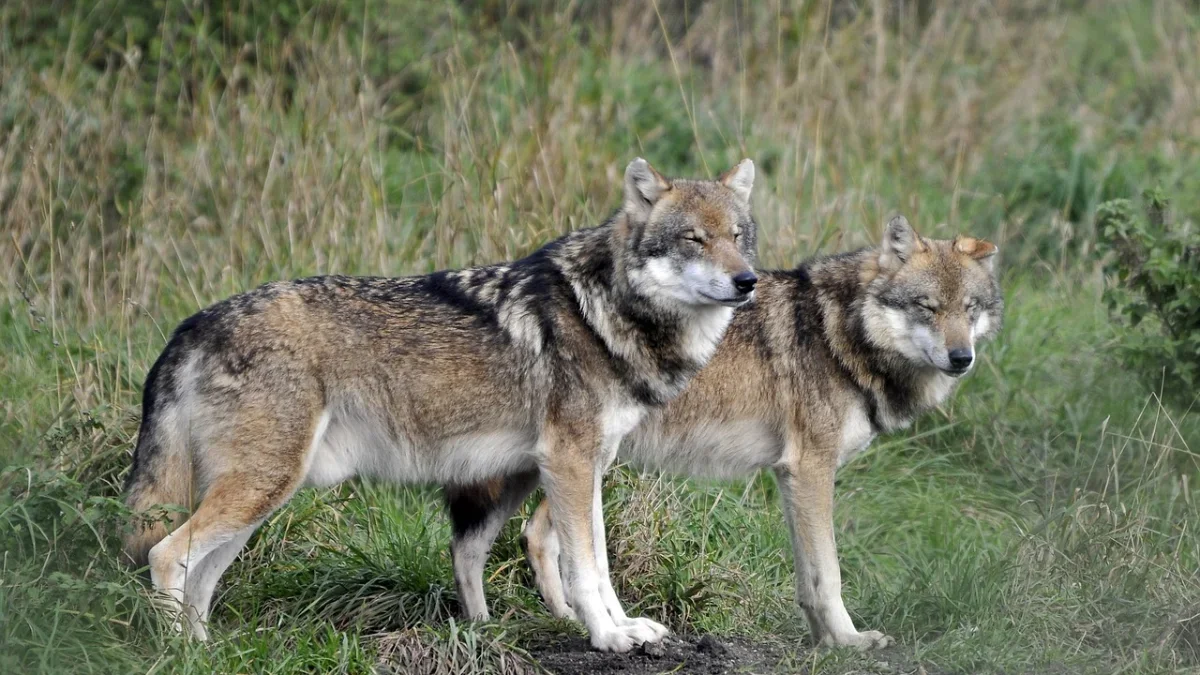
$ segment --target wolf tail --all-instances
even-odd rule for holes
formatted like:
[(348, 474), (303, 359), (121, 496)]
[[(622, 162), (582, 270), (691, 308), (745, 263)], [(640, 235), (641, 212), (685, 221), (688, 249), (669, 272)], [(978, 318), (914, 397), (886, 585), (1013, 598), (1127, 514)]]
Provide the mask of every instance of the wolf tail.
[(134, 567), (146, 566), (150, 550), (159, 542), (182, 520), (183, 514), (177, 511), (168, 514), (167, 522), (159, 515), (146, 513), (158, 505), (175, 505), (187, 508), (192, 507), (194, 498), (192, 461), (185, 436), (180, 430), (177, 399), (175, 388), (179, 360), (176, 355), (184, 349), (174, 339), (148, 373), (143, 395), (142, 421), (133, 457), (133, 466), (125, 483), (126, 504), (132, 512), (134, 521), (124, 540), (124, 552)]

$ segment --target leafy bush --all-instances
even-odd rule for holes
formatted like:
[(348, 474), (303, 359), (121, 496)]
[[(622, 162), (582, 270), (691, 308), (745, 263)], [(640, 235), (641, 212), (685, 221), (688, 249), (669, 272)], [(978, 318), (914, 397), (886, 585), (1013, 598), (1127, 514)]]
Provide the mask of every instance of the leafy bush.
[(1128, 199), (1116, 199), (1104, 203), (1096, 210), (1100, 252), (1108, 254), (1104, 270), (1110, 281), (1103, 295), (1110, 311), (1127, 319), (1130, 329), (1118, 349), (1127, 361), (1144, 370), (1158, 383), (1162, 384), (1164, 394), (1184, 404), (1190, 403), (1200, 379), (1200, 236), (1190, 222), (1183, 227), (1171, 222), (1168, 201), (1157, 187), (1143, 194), (1145, 217), (1141, 217)]

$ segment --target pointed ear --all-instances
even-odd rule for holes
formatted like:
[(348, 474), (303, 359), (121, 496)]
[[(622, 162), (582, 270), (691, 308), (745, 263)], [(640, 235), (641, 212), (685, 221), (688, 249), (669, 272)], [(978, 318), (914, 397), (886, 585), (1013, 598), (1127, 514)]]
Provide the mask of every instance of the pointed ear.
[(996, 257), (998, 253), (998, 247), (989, 241), (967, 237), (959, 236), (954, 239), (954, 249), (958, 252), (966, 255), (977, 261), (989, 271), (994, 273)]
[(653, 207), (664, 193), (672, 188), (670, 183), (643, 159), (639, 157), (632, 161), (626, 168), (624, 182), (624, 210), (631, 221), (639, 224), (646, 222)]
[(924, 250), (924, 245), (915, 231), (904, 216), (896, 215), (887, 224), (881, 247), (880, 266), (885, 269), (892, 270), (897, 269), (907, 262), (913, 252)]
[(732, 190), (744, 201), (749, 203), (755, 175), (754, 163), (749, 159), (744, 159), (738, 164), (721, 175), (718, 180), (724, 185)]

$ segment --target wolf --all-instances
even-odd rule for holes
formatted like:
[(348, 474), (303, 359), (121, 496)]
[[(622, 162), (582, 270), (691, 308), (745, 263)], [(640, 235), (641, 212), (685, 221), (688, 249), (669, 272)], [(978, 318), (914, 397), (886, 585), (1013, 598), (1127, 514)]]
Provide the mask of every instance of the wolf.
[[(319, 277), (272, 283), (214, 304), (182, 322), (149, 372), (144, 386), (142, 422), (125, 490), (129, 506), (142, 522), (126, 539), (126, 553), (136, 565), (148, 565), (153, 584), (177, 617), (176, 627), (204, 640), (214, 585), (259, 525), (303, 486), (331, 486), (359, 475), (400, 482), (475, 483), (500, 475), (538, 472), (556, 525), (574, 613), (585, 622), (594, 648), (617, 652), (661, 639), (668, 631), (655, 621), (625, 616), (609, 582), (599, 484), (623, 437), (647, 414), (675, 397), (712, 356), (736, 309), (755, 296), (756, 225), (749, 206), (755, 166), (746, 159), (715, 180), (667, 179), (639, 157), (625, 171), (623, 205), (602, 225), (568, 234), (519, 261), (402, 278)], [(191, 515), (169, 534), (166, 523), (145, 523), (160, 504), (182, 505)]]
[[(996, 270), (997, 246), (987, 241), (962, 235), (952, 240), (922, 239), (902, 215), (888, 221), (880, 246), (810, 260), (791, 270), (760, 272), (755, 302), (738, 310), (715, 355), (681, 395), (650, 413), (620, 446), (619, 456), (635, 464), (691, 476), (723, 478), (744, 475), (768, 467), (775, 472), (790, 533), (796, 574), (795, 599), (806, 614), (815, 643), (869, 649), (893, 643), (883, 632), (857, 630), (843, 603), (832, 519), (835, 470), (864, 450), (876, 435), (906, 428), (915, 418), (944, 402), (976, 362), (976, 348), (1000, 331), (1004, 304)], [(503, 523), (537, 483), (536, 471), (476, 484), (447, 486), (445, 495), (453, 525), (453, 550), (475, 552), (454, 559), (458, 591), (468, 612), (478, 612), (484, 601), (479, 583), (487, 551)], [(571, 602), (573, 578), (559, 576), (562, 534), (556, 514), (542, 503), (525, 525), (522, 537), (540, 591), (554, 617), (573, 618), (579, 613)]]

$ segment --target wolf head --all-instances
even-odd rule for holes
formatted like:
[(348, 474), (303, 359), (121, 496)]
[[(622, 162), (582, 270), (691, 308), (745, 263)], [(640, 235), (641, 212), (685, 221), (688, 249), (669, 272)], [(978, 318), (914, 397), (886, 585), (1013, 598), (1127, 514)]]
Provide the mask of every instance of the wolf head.
[(628, 165), (625, 175), (625, 200), (617, 230), (623, 242), (622, 262), (633, 289), (647, 299), (692, 307), (739, 306), (753, 299), (757, 277), (752, 268), (756, 258), (756, 225), (751, 216), (749, 201), (755, 173), (753, 163), (747, 158), (714, 181), (666, 179), (639, 157)]
[(995, 336), (1000, 328), (1003, 304), (995, 268), (997, 246), (984, 240), (961, 236), (951, 240), (930, 240), (920, 237), (903, 216), (897, 216), (888, 223), (878, 258), (878, 276), (869, 284), (864, 312), (869, 338), (878, 347), (897, 352), (918, 367), (932, 367), (954, 377), (967, 373), (974, 363), (976, 343)]

